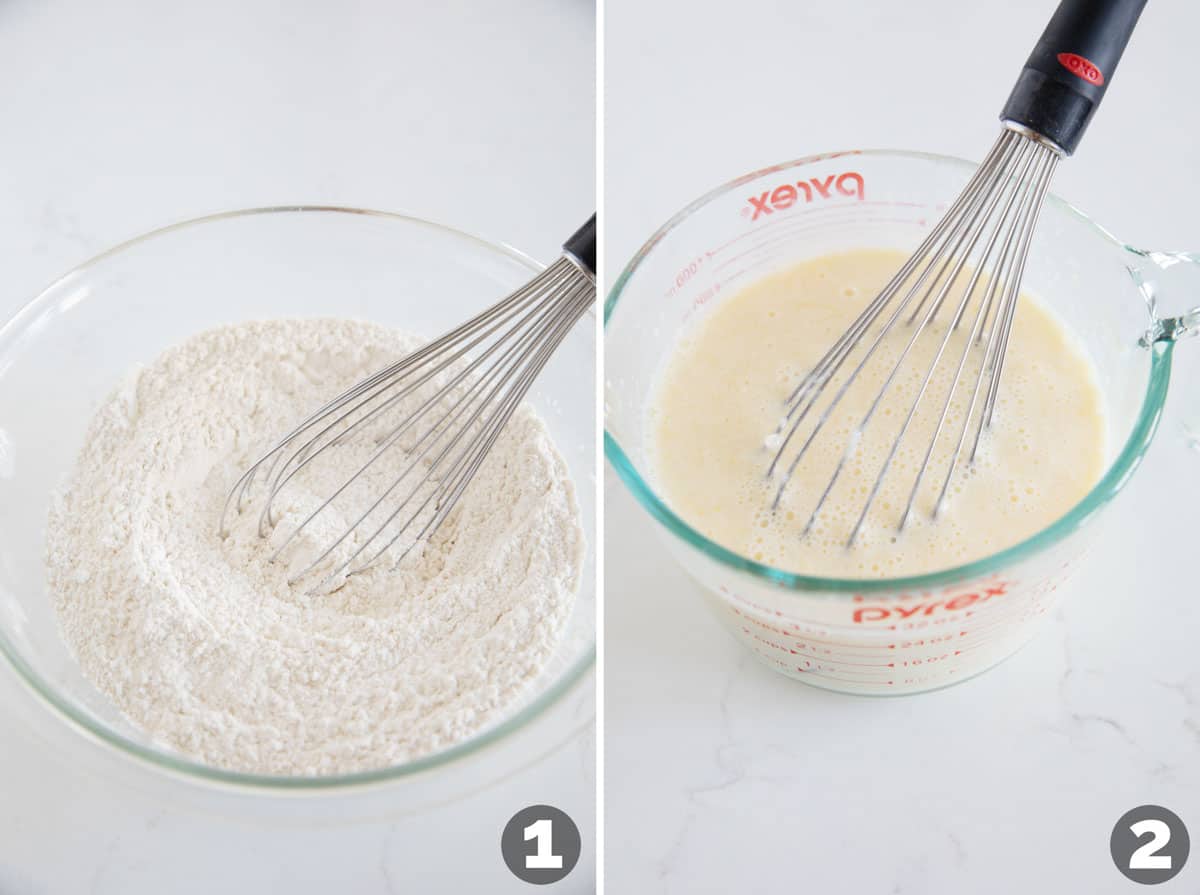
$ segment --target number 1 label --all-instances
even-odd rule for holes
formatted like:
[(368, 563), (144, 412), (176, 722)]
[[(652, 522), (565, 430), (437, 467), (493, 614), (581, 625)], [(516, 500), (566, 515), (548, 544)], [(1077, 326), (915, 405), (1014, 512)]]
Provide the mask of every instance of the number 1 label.
[(536, 839), (537, 850), (535, 854), (527, 856), (525, 863), (526, 869), (561, 869), (563, 865), (563, 856), (553, 854), (553, 825), (550, 819), (540, 819), (525, 827), (523, 832), (525, 841)]
[(554, 806), (542, 804), (525, 807), (509, 818), (501, 833), (501, 855), (509, 871), (519, 880), (540, 885), (558, 882), (570, 874), (579, 861), (583, 850), (582, 838), (578, 827), (569, 815)]

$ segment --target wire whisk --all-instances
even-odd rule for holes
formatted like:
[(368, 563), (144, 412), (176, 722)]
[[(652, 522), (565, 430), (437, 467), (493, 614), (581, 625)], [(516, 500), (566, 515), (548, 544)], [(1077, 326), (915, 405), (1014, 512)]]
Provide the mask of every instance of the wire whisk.
[[(898, 533), (906, 526), (940, 440), (949, 433), (953, 446), (931, 514), (936, 518), (945, 507), (951, 483), (965, 453), (967, 465), (976, 461), (983, 435), (992, 424), (1032, 236), (1058, 161), (1074, 150), (1109, 81), (1143, 7), (1145, 0), (1063, 0), (1039, 41), (1001, 114), (1004, 130), (967, 185), (909, 259), (786, 398), (784, 418), (767, 443), (777, 445), (766, 475), (777, 482), (771, 508), (776, 511), (795, 473), (845, 397), (884, 345), (900, 340), (905, 346), (883, 375), (881, 387), (850, 431), (842, 452), (802, 531), (811, 532), (845, 468), (854, 458), (880, 408), (888, 405), (890, 390), (911, 372), (905, 366), (921, 338), (940, 339), (908, 406), (899, 408), (902, 418), (845, 545), (853, 546), (919, 410), (960, 326), (970, 326), (955, 364), (936, 422), (896, 526)], [(956, 434), (947, 431), (956, 394), (966, 406)], [(977, 373), (963, 377), (977, 363)]]
[[(790, 394), (776, 437), (781, 440), (768, 469), (769, 477), (781, 472), (771, 509), (777, 509), (793, 475), (836, 412), (843, 399), (885, 343), (903, 328), (911, 333), (868, 408), (852, 430), (846, 446), (802, 531), (810, 532), (838, 480), (923, 335), (943, 311), (950, 315), (931, 362), (924, 370), (919, 388), (904, 413), (904, 420), (893, 440), (847, 540), (848, 546), (855, 541), (950, 344), (953, 333), (969, 318), (969, 336), (958, 356), (950, 389), (946, 392), (936, 425), (896, 529), (902, 530), (911, 512), (972, 352), (984, 355), (970, 388), (970, 397), (934, 509), (935, 516), (943, 507), (954, 472), (969, 441), (968, 463), (974, 461), (984, 430), (991, 424), (1029, 244), (1043, 199), (1059, 156), (1053, 149), (1013, 131), (1004, 132), (963, 193), (912, 256)], [(822, 404), (826, 389), (844, 366), (851, 372), (838, 380), (831, 398)], [(796, 437), (820, 403), (821, 409), (803, 438)], [(966, 269), (970, 271), (965, 288), (956, 285)]]
[[(232, 517), (256, 505), (258, 536), (272, 539), (272, 562), (287, 558), (291, 585), (318, 571), (324, 573), (314, 590), (325, 590), (391, 556), (396, 565), (417, 546), (427, 542), (451, 513), (547, 361), (595, 300), (595, 215), (564, 244), (564, 254), (522, 287), (478, 315), (339, 394), (304, 419), (241, 475), (224, 503), (219, 530), (225, 535)], [(359, 466), (345, 470), (343, 482), (285, 533), (275, 531), (288, 490), (315, 462), (345, 463), (336, 453), (350, 445), (367, 449)], [(322, 517), (341, 520), (332, 508), (341, 498), (353, 508), (340, 532), (298, 559), (289, 555), (319, 528)], [(402, 457), (402, 470), (380, 481), (383, 457)], [(360, 499), (348, 500), (353, 488)]]

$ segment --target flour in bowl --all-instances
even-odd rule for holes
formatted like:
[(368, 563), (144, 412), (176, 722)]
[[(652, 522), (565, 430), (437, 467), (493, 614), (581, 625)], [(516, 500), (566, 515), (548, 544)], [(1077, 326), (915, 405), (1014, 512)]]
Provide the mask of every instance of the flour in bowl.
[[(286, 563), (271, 563), (272, 541), (258, 538), (254, 519), (239, 518), (224, 538), (217, 532), (222, 505), (239, 473), (317, 404), (416, 347), (421, 340), (379, 326), (343, 320), (277, 320), (215, 329), (193, 337), (133, 375), (102, 405), (89, 428), (77, 465), (49, 516), (47, 576), (64, 636), (87, 676), (151, 739), (196, 760), (225, 769), (280, 775), (328, 775), (385, 767), (450, 747), (504, 716), (545, 668), (567, 623), (581, 573), (585, 542), (569, 472), (539, 417), (527, 406), (519, 408), (459, 503), (426, 547), (395, 568), (379, 563), (327, 594), (289, 583)], [(305, 483), (310, 501), (331, 484), (319, 478)], [(381, 461), (381, 476), (405, 461), (402, 452)], [(350, 451), (345, 472), (364, 458)]]

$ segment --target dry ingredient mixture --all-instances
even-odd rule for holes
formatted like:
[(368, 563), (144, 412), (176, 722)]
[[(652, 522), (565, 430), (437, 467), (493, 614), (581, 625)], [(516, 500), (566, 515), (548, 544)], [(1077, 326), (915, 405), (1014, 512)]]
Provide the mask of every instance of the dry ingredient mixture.
[[(269, 321), (215, 329), (193, 337), (129, 377), (93, 419), (74, 472), (51, 511), (48, 529), (48, 575), (62, 631), (85, 673), (137, 727), (159, 743), (217, 768), (280, 775), (329, 775), (383, 767), (447, 748), (500, 718), (544, 668), (565, 628), (581, 573), (585, 541), (570, 476), (544, 425), (528, 406), (518, 410), (462, 499), (428, 545), (394, 570), (385, 562), (351, 578), (331, 594), (287, 584), (288, 565), (268, 562), (273, 540), (257, 537), (257, 513), (244, 513), (221, 538), (217, 525), (227, 492), (242, 470), (318, 403), (419, 345), (421, 341), (375, 324), (329, 319)], [(308, 507), (340, 480), (316, 475), (298, 486), (293, 506)], [(379, 461), (384, 477), (405, 463), (403, 450)], [(341, 478), (366, 456), (350, 450)]]

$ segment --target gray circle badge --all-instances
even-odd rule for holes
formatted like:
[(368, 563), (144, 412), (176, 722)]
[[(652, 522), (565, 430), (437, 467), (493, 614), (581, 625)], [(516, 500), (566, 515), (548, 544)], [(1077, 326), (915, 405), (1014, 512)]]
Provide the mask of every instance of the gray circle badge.
[(1132, 881), (1143, 884), (1156, 884), (1164, 882), (1176, 876), (1186, 863), (1190, 848), (1190, 837), (1181, 818), (1168, 809), (1154, 805), (1142, 805), (1127, 812), (1117, 821), (1110, 838), (1110, 852), (1119, 871)]
[(503, 859), (512, 873), (523, 881), (535, 884), (547, 884), (557, 882), (567, 876), (579, 861), (582, 845), (579, 829), (568, 815), (554, 806), (536, 805), (522, 809), (509, 820), (502, 833), (501, 848)]

